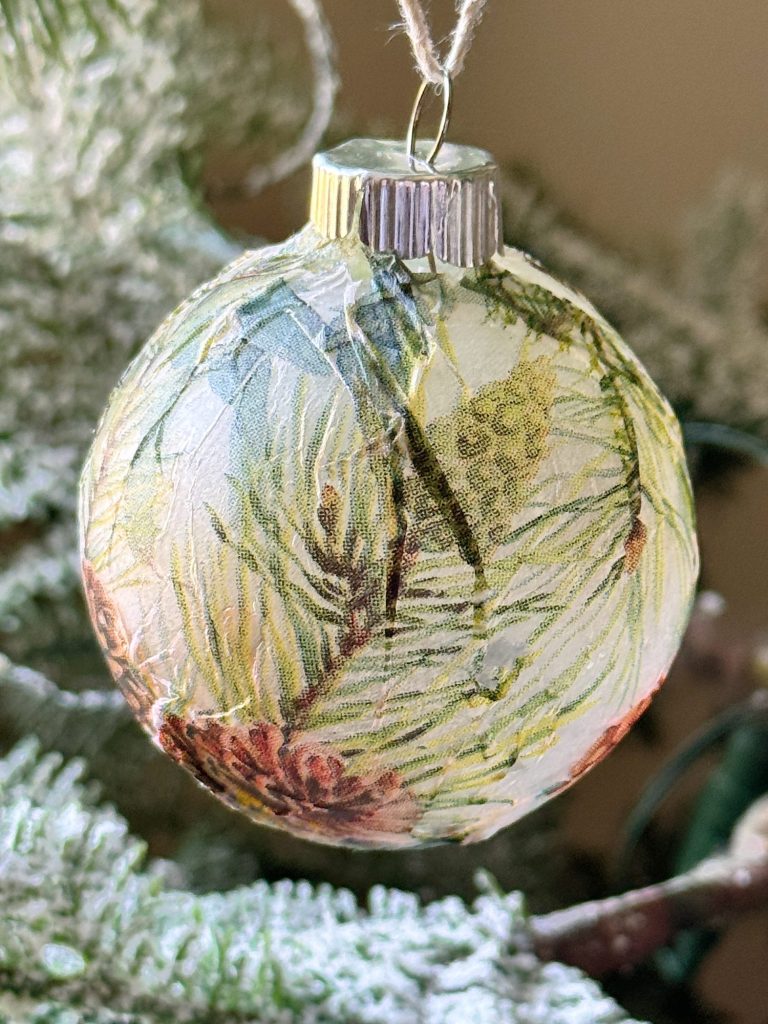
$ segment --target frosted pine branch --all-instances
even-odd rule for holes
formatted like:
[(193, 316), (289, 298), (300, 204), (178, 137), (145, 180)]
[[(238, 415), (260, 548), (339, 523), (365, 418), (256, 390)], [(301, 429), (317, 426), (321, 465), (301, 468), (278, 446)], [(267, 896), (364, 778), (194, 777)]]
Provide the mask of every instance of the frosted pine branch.
[(113, 742), (117, 731), (134, 722), (129, 709), (117, 689), (99, 690), (67, 691), (60, 688), (40, 673), (12, 663), (0, 653), (0, 718), (6, 731), (12, 728), (15, 732), (35, 734), (51, 743), (56, 740), (65, 746), (67, 754), (91, 755)]
[(110, 1013), (136, 1014), (135, 1020), (190, 1020), (309, 1024), (498, 1024), (619, 1024), (628, 1020), (596, 984), (571, 967), (543, 963), (526, 950), (521, 898), (486, 892), (470, 907), (452, 897), (423, 908), (415, 896), (379, 888), (371, 891), (367, 910), (359, 909), (351, 893), (300, 883), (256, 884), (222, 894), (198, 896), (168, 887), (175, 873), (162, 863), (143, 871), (145, 846), (128, 835), (125, 824), (113, 811), (94, 804), (94, 793), (81, 783), (81, 764), (49, 755), (39, 758), (35, 744), (27, 741), (0, 762), (0, 969), (4, 988), (18, 1001), (30, 996), (71, 1008), (70, 1020), (110, 1021)]
[(0, 927), (1, 969), (15, 998), (28, 991), (97, 1014), (134, 1011), (183, 1019), (219, 1020), (233, 1013), (246, 1020), (278, 1021), (289, 1006), (296, 1021), (417, 1022), (472, 1019), (597, 1024), (622, 1020), (619, 1010), (584, 978), (550, 959), (567, 961), (597, 976), (634, 965), (671, 939), (679, 928), (719, 924), (739, 913), (768, 903), (765, 805), (756, 805), (738, 828), (732, 852), (670, 882), (525, 921), (519, 898), (487, 892), (470, 908), (452, 898), (423, 908), (414, 896), (374, 888), (367, 912), (359, 911), (349, 893), (294, 883), (257, 884), (228, 893), (196, 896), (166, 887), (174, 872), (163, 862), (143, 872), (144, 847), (130, 838), (120, 817), (93, 804), (93, 792), (81, 783), (81, 765), (52, 756), (39, 757), (34, 743), (25, 743), (0, 763), (0, 894), (6, 914)]
[(690, 872), (663, 883), (607, 899), (586, 904), (532, 919), (531, 928), (536, 952), (543, 959), (556, 959), (578, 966), (595, 978), (642, 963), (654, 952), (666, 945), (681, 931), (693, 927), (717, 927), (746, 911), (768, 906), (768, 859), (742, 862), (730, 857), (723, 857), (706, 862)]
[(690, 871), (667, 881), (603, 900), (599, 900), (530, 919), (529, 924), (534, 949), (541, 959), (556, 959), (579, 967), (595, 978), (639, 964), (660, 948), (670, 943), (679, 932), (691, 928), (717, 928), (742, 913), (768, 906), (768, 801), (763, 799), (753, 806), (736, 829), (732, 848), (728, 855), (709, 859)]

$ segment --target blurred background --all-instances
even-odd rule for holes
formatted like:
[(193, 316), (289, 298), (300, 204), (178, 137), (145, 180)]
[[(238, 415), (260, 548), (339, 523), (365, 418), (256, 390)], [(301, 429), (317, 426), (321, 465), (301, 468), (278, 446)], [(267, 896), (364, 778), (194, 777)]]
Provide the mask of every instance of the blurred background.
[[(451, 137), (490, 149), (501, 162), (531, 165), (561, 205), (610, 243), (642, 253), (671, 247), (675, 226), (690, 206), (702, 200), (725, 169), (734, 168), (768, 176), (768, 76), (765, 71), (768, 8), (757, 0), (736, 0), (726, 5), (690, 0), (632, 2), (624, 0), (492, 0), (458, 85)], [(406, 40), (392, 30), (398, 16), (391, 0), (326, 0), (325, 8), (336, 43), (341, 87), (337, 114), (346, 129), (403, 135), (418, 82)], [(228, 222), (278, 240), (304, 222), (305, 193), (290, 180), (252, 204), (229, 206), (221, 212)], [(251, 27), (266, 11), (281, 35), (298, 39), (296, 18), (281, 0), (211, 0), (211, 15)], [(453, 0), (433, 0), (430, 10), (437, 38), (450, 32), (454, 17)]]
[[(287, 875), (348, 885), (361, 895), (375, 882), (412, 888), (427, 900), (452, 891), (471, 897), (475, 868), (487, 867), (505, 888), (523, 888), (533, 910), (547, 910), (670, 876), (720, 847), (740, 810), (768, 788), (768, 727), (749, 712), (728, 728), (717, 723), (768, 684), (768, 261), (768, 5), (749, 0), (716, 5), (706, 0), (492, 0), (457, 88), (451, 139), (491, 149), (504, 169), (507, 236), (589, 293), (637, 350), (683, 419), (695, 483), (703, 561), (702, 596), (678, 664), (648, 713), (614, 753), (568, 794), (483, 846), (401, 854), (352, 854), (303, 844), (256, 828), (225, 810), (150, 747), (134, 725), (121, 719), (98, 748), (89, 716), (39, 688), (43, 677), (61, 693), (111, 688), (79, 600), (74, 528), (75, 479), (95, 418), (125, 362), (165, 311), (247, 242), (283, 239), (306, 221), (309, 176), (307, 166), (253, 196), (239, 186), (247, 170), (287, 144), (308, 112), (311, 84), (300, 22), (285, 0), (207, 0), (200, 23), (187, 0), (172, 9), (143, 0), (128, 28), (117, 28), (90, 51), (73, 43), (67, 71), (50, 55), (40, 58), (43, 92), (21, 84), (18, 69), (3, 63), (0, 90), (0, 267), (0, 485), (0, 673), (0, 737), (6, 745), (34, 730), (47, 747), (88, 756), (94, 774), (156, 855), (174, 857), (199, 890)], [(768, 913), (756, 913), (729, 927), (716, 941), (706, 936), (607, 986), (629, 1011), (660, 1024), (768, 1024)], [(341, 81), (327, 143), (352, 134), (403, 136), (418, 82), (392, 0), (324, 0)], [(673, 760), (701, 730), (715, 730), (689, 771)], [(454, 0), (432, 0), (435, 35), (448, 33), (455, 17)], [(642, 792), (667, 764), (657, 807), (637, 811)], [(207, 34), (222, 38), (221, 50), (200, 48)]]

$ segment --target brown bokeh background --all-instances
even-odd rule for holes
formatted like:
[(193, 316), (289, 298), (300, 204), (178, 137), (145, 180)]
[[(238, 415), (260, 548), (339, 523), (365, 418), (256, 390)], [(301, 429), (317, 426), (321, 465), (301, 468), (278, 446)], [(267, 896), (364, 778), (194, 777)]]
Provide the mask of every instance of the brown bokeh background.
[[(458, 81), (451, 138), (489, 148), (500, 162), (530, 167), (556, 202), (607, 244), (645, 260), (671, 252), (685, 211), (704, 200), (723, 171), (738, 169), (768, 179), (768, 4), (754, 0), (631, 0), (492, 0), (463, 75)], [(679, 665), (651, 711), (653, 742), (639, 729), (571, 794), (564, 823), (573, 844), (606, 863), (618, 840), (618, 833), (646, 780), (681, 741), (739, 695), (712, 678), (707, 679)], [(418, 81), (405, 39), (391, 29), (397, 18), (394, 0), (324, 0), (337, 45), (341, 87), (335, 131), (403, 135)], [(768, 628), (768, 470), (738, 473), (698, 495), (705, 585), (724, 594), (728, 609), (720, 629), (740, 642)], [(730, 928), (699, 974), (696, 988), (703, 1001), (723, 1012), (729, 1024), (768, 1024), (768, 914), (755, 915)], [(309, 175), (306, 170), (254, 199), (218, 203), (216, 213), (225, 225), (278, 241), (298, 228), (305, 219)], [(239, 20), (247, 30), (264, 13), (284, 36), (297, 36), (298, 23), (282, 0), (212, 0), (213, 16)], [(684, 784), (664, 812), (667, 821), (683, 818), (703, 775), (700, 771)], [(431, 13), (436, 34), (446, 34), (454, 21), (454, 0), (432, 0)]]
[[(735, 167), (768, 176), (768, 5), (760, 0), (641, 0), (492, 0), (463, 74), (458, 81), (451, 138), (489, 148), (501, 162), (531, 165), (559, 203), (613, 245), (640, 252), (667, 245), (671, 230), (687, 207), (703, 198), (724, 168)], [(335, 38), (341, 82), (339, 109), (352, 128), (403, 135), (418, 82), (405, 38), (391, 30), (397, 19), (395, 0), (325, 0), (324, 6)], [(306, 198), (295, 182), (288, 182), (252, 203), (225, 209), (225, 219), (273, 239), (284, 237), (304, 220)], [(247, 24), (265, 13), (285, 36), (297, 34), (297, 22), (284, 0), (214, 0), (213, 8)], [(432, 0), (430, 8), (436, 35), (448, 33), (454, 18), (454, 0)]]

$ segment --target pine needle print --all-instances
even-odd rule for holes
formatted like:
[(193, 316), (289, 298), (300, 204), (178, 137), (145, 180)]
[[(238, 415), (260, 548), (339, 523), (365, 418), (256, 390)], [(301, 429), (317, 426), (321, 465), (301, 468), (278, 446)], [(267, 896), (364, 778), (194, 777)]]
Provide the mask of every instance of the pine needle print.
[(82, 504), (91, 601), (120, 628), (120, 655), (105, 644), (116, 675), (160, 744), (212, 790), (259, 821), (331, 844), (397, 846), (483, 839), (537, 805), (607, 753), (627, 719), (665, 676), (686, 620), (697, 568), (690, 489), (676, 419), (639, 364), (589, 304), (514, 251), (473, 272), (447, 268), (438, 277), (420, 276), (392, 257), (374, 256), (351, 240), (321, 244), (310, 230), (289, 242), (291, 257), (246, 255), (174, 313), (128, 371), (108, 410), (83, 478)]

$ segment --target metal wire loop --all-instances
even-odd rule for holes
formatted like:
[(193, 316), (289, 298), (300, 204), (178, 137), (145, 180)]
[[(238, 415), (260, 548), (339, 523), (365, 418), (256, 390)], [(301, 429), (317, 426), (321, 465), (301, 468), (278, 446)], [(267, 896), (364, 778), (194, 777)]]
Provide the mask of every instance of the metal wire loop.
[(441, 85), (437, 86), (425, 79), (421, 82), (414, 104), (408, 128), (406, 145), (408, 158), (412, 163), (416, 161), (417, 132), (421, 122), (427, 91), (430, 87), (434, 88), (435, 92), (442, 95), (443, 103), (442, 115), (437, 135), (432, 148), (425, 160), (427, 165), (432, 166), (438, 155), (446, 139), (452, 113), (453, 95), (453, 85), (451, 77), (447, 72), (443, 70), (443, 81)]

